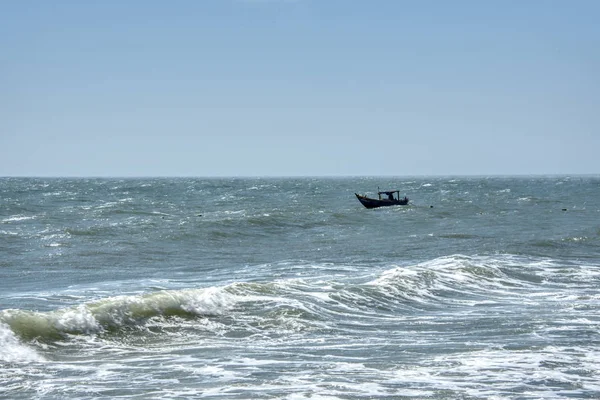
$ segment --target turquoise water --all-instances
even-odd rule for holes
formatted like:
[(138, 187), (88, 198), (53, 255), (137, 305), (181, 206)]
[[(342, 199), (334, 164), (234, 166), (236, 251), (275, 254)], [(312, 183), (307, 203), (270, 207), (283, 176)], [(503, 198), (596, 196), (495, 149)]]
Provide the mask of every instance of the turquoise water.
[[(404, 177), (217, 179), (49, 179), (1, 178), (0, 186), (0, 397), (15, 399), (205, 398), (210, 399), (393, 399), (555, 399), (600, 397), (600, 178), (592, 176), (553, 177)], [(378, 189), (399, 189), (412, 200), (409, 205), (367, 210), (353, 197), (355, 192), (373, 195)]]

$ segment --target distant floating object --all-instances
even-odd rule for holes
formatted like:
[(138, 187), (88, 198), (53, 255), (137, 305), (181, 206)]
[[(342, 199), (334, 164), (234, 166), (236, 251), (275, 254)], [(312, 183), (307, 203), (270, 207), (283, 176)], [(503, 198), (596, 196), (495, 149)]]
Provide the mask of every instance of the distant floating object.
[[(356, 193), (354, 194), (364, 207), (369, 209), (387, 206), (400, 205), (407, 205), (409, 201), (408, 197), (401, 198), (398, 190), (393, 191), (379, 191), (378, 193), (379, 199), (370, 198)], [(386, 197), (382, 199), (382, 195), (385, 195)]]
[(567, 211), (567, 208), (563, 208), (562, 211)]

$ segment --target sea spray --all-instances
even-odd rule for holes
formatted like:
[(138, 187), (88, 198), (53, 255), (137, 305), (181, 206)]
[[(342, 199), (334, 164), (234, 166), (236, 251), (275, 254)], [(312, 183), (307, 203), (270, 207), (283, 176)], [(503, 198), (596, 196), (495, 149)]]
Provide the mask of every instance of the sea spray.
[(8, 363), (31, 362), (41, 362), (45, 359), (32, 348), (21, 343), (7, 324), (0, 322), (0, 363)]

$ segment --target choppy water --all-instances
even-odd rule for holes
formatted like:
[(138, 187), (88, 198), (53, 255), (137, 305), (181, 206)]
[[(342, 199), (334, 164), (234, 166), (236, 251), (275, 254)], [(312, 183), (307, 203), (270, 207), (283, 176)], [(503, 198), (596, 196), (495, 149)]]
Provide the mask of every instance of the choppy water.
[[(0, 179), (0, 398), (21, 399), (205, 398), (210, 399), (528, 399), (600, 398), (600, 177), (448, 178), (257, 179)], [(354, 192), (373, 194), (378, 188), (399, 189), (411, 199), (410, 205), (367, 210), (354, 198)]]

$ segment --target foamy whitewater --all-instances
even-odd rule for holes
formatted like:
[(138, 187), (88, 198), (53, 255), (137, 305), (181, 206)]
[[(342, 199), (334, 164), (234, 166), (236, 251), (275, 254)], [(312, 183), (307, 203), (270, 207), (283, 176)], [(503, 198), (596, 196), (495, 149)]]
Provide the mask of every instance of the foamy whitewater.
[[(589, 176), (552, 177), (308, 178), (286, 179), (54, 179), (0, 178), (0, 398), (13, 399), (524, 399), (600, 399), (600, 177)], [(356, 200), (354, 192), (373, 195), (379, 189), (398, 189), (412, 200), (409, 205), (367, 210)]]

